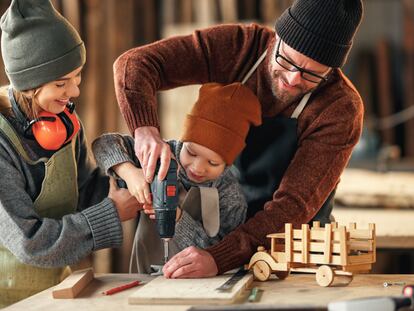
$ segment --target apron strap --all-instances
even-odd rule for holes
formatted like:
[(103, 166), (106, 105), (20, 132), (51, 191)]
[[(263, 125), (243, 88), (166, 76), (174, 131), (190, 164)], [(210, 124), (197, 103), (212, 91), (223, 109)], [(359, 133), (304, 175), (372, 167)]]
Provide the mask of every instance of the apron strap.
[(291, 118), (297, 119), (305, 107), (312, 93), (313, 92), (309, 92), (304, 95), (301, 100), (297, 107), (295, 109), (291, 116)]
[(41, 162), (47, 162), (48, 158), (41, 158), (36, 161), (31, 160), (23, 146), (18, 134), (17, 134), (15, 130), (5, 117), (1, 114), (0, 115), (0, 129), (8, 139), (15, 149), (24, 160), (28, 163), (32, 165), (34, 165)]
[(192, 187), (187, 193), (180, 207), (187, 212), (194, 220), (202, 222), (204, 228), (206, 232), (209, 237), (213, 237), (217, 235), (219, 231), (220, 224), (219, 201), (219, 197), (217, 188), (213, 187)]
[(213, 187), (200, 187), (201, 205), (201, 209), (203, 222), (203, 226), (206, 232), (209, 237), (213, 237), (217, 235), (219, 231), (220, 224), (219, 203), (219, 197), (217, 188)]
[(267, 49), (264, 52), (256, 62), (243, 79), (241, 83), (244, 84), (250, 77), (257, 68), (261, 63), (264, 59), (266, 57)]
[[(310, 93), (305, 94), (301, 100), (299, 104), (295, 109), (291, 116), (291, 118), (293, 118), (297, 119), (303, 110), (306, 105), (308, 100), (312, 93), (313, 92), (308, 92)], [(265, 58), (267, 53), (267, 48), (245, 76), (242, 81), (241, 83), (244, 84), (250, 77), (257, 68)]]

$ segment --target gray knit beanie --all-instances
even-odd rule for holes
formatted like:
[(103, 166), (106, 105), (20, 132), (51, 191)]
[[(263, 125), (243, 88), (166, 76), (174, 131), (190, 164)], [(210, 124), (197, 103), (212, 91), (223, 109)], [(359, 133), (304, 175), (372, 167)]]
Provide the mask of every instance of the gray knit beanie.
[(279, 18), (276, 22), (275, 29), (280, 38), (288, 45), (297, 51), (322, 64), (332, 67), (341, 67), (345, 62), (351, 48), (354, 35), (362, 19), (363, 11), (361, 0), (296, 0)]
[(12, 0), (11, 5), (1, 18), (1, 50), (6, 73), (13, 87), (20, 91), (32, 89), (59, 78), (85, 64), (86, 54), (84, 44), (79, 35), (72, 25), (54, 9), (49, 0)]

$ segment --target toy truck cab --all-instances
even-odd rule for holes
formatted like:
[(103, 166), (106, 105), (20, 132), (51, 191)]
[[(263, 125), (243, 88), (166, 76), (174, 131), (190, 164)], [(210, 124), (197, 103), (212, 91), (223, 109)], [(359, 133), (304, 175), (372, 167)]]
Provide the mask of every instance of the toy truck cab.
[(319, 222), (314, 222), (311, 229), (308, 224), (303, 224), (301, 229), (294, 229), (290, 223), (285, 224), (285, 232), (266, 235), (271, 239), (271, 247), (269, 252), (262, 246), (258, 246), (258, 251), (252, 257), (247, 268), (253, 269), (254, 278), (265, 282), (273, 272), (280, 279), (286, 278), (291, 271), (310, 273), (315, 273), (317, 283), (321, 286), (327, 286), (331, 285), (336, 275), (346, 276), (352, 280), (353, 273), (369, 272), (376, 259), (375, 234), (375, 224), (369, 224), (369, 229), (357, 229), (355, 223), (351, 223), (348, 229), (344, 226), (338, 226), (336, 222), (320, 227)]

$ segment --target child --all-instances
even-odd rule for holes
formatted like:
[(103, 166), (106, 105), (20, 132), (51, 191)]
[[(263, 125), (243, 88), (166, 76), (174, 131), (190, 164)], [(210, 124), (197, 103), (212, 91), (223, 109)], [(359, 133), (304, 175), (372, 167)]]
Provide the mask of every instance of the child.
[(11, 84), (0, 89), (0, 170), (2, 175), (0, 184), (0, 308), (54, 285), (61, 281), (66, 266), (77, 262), (95, 250), (120, 246), (122, 242), (122, 232), (121, 221), (136, 217), (140, 204), (124, 189), (118, 189), (113, 180), (108, 192), (108, 178), (100, 174), (89, 156), (83, 129), (78, 120), (70, 100), (78, 97), (82, 68), (85, 62), (85, 51), (84, 44), (75, 29), (56, 11), (48, 0), (13, 0), (1, 19), (1, 50), (6, 72)]
[[(196, 200), (198, 206), (194, 207), (194, 200), (190, 203), (181, 199), (177, 214), (177, 224), (172, 244), (173, 254), (191, 245), (204, 248), (216, 243), (244, 221), (247, 208), (246, 202), (236, 178), (231, 172), (230, 167), (245, 145), (245, 139), (251, 124), (258, 126), (261, 122), (261, 112), (260, 103), (252, 91), (240, 83), (236, 83), (224, 86), (216, 83), (210, 83), (201, 86), (198, 100), (187, 117), (181, 141), (168, 141), (179, 165), (178, 178), (182, 186), (179, 192), (181, 197), (183, 191), (189, 191), (191, 187), (199, 187), (203, 190), (207, 188), (217, 188), (219, 202), (215, 205), (217, 209), (203, 210), (212, 204), (203, 204), (203, 195), (201, 199), (202, 208), (200, 213), (200, 202)], [(151, 202), (149, 187), (144, 178), (142, 169), (136, 167), (139, 163), (134, 153), (134, 142), (132, 138), (115, 134), (106, 134), (97, 139), (92, 146), (98, 165), (109, 174), (113, 172), (125, 181), (131, 193), (135, 195), (139, 202), (148, 206)], [(162, 244), (153, 224), (145, 213), (141, 213), (136, 237), (137, 241), (138, 273), (151, 273), (151, 264), (162, 264), (163, 255)]]

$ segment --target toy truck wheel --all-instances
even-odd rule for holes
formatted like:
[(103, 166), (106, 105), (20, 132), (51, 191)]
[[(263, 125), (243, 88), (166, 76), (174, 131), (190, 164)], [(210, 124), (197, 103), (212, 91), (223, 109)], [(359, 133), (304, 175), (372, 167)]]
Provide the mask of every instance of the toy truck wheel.
[(330, 267), (326, 265), (323, 265), (319, 267), (316, 273), (316, 280), (319, 285), (325, 287), (327, 287), (331, 285), (334, 279), (334, 273), (331, 267)]
[(260, 260), (256, 262), (253, 267), (253, 273), (256, 279), (261, 280), (259, 281), (264, 281), (268, 280), (271, 274), (271, 269), (269, 265), (264, 261), (262, 260)]

